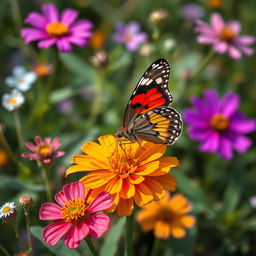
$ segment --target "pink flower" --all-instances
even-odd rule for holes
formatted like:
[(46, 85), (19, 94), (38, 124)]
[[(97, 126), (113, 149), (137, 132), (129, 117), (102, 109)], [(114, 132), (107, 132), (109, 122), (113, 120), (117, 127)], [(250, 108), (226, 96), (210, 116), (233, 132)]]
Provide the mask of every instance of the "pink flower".
[(84, 186), (81, 182), (73, 182), (75, 183), (68, 184), (63, 187), (63, 190), (56, 194), (55, 199), (58, 204), (52, 203), (46, 203), (42, 204), (39, 215), (39, 219), (48, 221), (57, 220), (61, 220), (45, 227), (42, 232), (45, 242), (53, 246), (64, 236), (64, 242), (67, 247), (72, 248), (77, 248), (82, 240), (88, 235), (94, 238), (100, 238), (109, 228), (110, 224), (110, 220), (108, 216), (104, 214), (93, 214), (111, 207), (113, 202), (109, 193), (105, 192), (100, 193), (89, 205), (87, 201), (89, 195), (88, 191), (85, 191)]
[(57, 9), (54, 4), (46, 4), (42, 6), (42, 14), (35, 12), (31, 12), (25, 20), (25, 24), (30, 24), (34, 28), (25, 28), (21, 30), (21, 36), (25, 39), (25, 43), (27, 44), (33, 41), (38, 41), (38, 48), (48, 48), (55, 44), (56, 44), (58, 49), (63, 52), (68, 52), (72, 50), (71, 44), (74, 44), (83, 47), (87, 45), (88, 41), (87, 39), (91, 37), (92, 33), (91, 30), (93, 26), (89, 20), (83, 19), (77, 21), (78, 13), (77, 11), (69, 8), (65, 9), (60, 16)]
[(241, 28), (241, 24), (237, 21), (230, 21), (226, 23), (223, 20), (220, 14), (214, 13), (211, 17), (211, 21), (209, 25), (204, 22), (200, 20), (196, 21), (197, 26), (195, 29), (195, 31), (201, 34), (197, 38), (197, 42), (204, 44), (209, 44), (213, 45), (214, 51), (220, 54), (226, 53), (232, 58), (237, 60), (242, 58), (242, 53), (251, 56), (255, 52), (250, 48), (248, 46), (256, 43), (255, 37), (251, 36), (239, 36)]
[(26, 142), (25, 144), (27, 148), (34, 152), (35, 153), (22, 153), (21, 157), (27, 157), (31, 159), (29, 160), (36, 160), (41, 162), (45, 164), (50, 164), (54, 158), (57, 158), (62, 156), (66, 153), (64, 151), (60, 151), (56, 152), (56, 151), (61, 145), (59, 141), (59, 138), (54, 138), (52, 141), (50, 137), (46, 137), (43, 141), (40, 136), (36, 136), (35, 138), (36, 146), (35, 144), (30, 142)]

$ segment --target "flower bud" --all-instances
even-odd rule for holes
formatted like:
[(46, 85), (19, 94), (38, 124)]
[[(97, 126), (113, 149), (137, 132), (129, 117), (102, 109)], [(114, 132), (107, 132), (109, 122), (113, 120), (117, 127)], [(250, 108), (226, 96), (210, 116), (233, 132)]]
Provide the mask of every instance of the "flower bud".
[(33, 201), (32, 197), (28, 194), (25, 194), (21, 196), (19, 200), (20, 205), (25, 208), (26, 208), (30, 207), (33, 203)]
[(149, 19), (152, 23), (157, 24), (161, 24), (166, 20), (168, 16), (168, 12), (166, 10), (162, 9), (155, 9), (155, 10), (151, 12)]
[(96, 53), (91, 59), (92, 64), (98, 68), (103, 68), (107, 66), (108, 64), (108, 56), (106, 52), (104, 51), (100, 51)]

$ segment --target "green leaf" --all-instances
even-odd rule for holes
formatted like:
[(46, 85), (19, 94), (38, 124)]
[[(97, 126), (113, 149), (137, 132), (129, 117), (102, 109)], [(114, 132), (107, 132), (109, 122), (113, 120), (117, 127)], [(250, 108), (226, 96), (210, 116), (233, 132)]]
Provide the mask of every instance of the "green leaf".
[(230, 212), (234, 211), (238, 204), (240, 199), (240, 192), (238, 188), (232, 185), (229, 185), (226, 190), (225, 192), (224, 199), (224, 208), (226, 213), (230, 213)]
[(39, 226), (34, 226), (30, 228), (32, 234), (45, 246), (52, 252), (56, 254), (54, 255), (61, 256), (80, 256), (80, 254), (74, 249), (70, 249), (65, 246), (62, 240), (58, 242), (55, 246), (51, 246), (48, 244), (44, 242), (42, 235), (42, 230), (43, 228)]
[(39, 192), (44, 190), (44, 188), (42, 185), (38, 185), (30, 184), (27, 182), (20, 181), (13, 177), (2, 174), (0, 176), (0, 188), (7, 188), (16, 190), (20, 190), (33, 191)]
[(112, 227), (110, 231), (108, 232), (104, 242), (100, 250), (100, 255), (103, 255), (114, 256), (118, 247), (118, 242), (120, 238), (123, 233), (125, 222), (125, 218), (120, 218)]
[(89, 83), (94, 83), (95, 78), (94, 80), (96, 70), (94, 69), (86, 63), (83, 59), (76, 55), (71, 53), (61, 53), (59, 56), (60, 59), (67, 68), (73, 73), (77, 75), (78, 75), (84, 79)]

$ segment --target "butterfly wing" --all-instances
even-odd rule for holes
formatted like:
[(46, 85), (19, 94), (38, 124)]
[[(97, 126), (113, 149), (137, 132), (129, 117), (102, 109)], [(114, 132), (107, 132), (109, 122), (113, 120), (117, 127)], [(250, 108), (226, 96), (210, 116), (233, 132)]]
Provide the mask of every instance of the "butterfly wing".
[(140, 115), (134, 120), (133, 125), (133, 131), (136, 135), (138, 137), (145, 140), (156, 143), (171, 145), (177, 140), (181, 133), (182, 129), (182, 122), (180, 114), (174, 109), (169, 107), (161, 107), (149, 111), (144, 114)]
[(131, 124), (138, 116), (143, 114), (153, 109), (164, 106), (168, 106), (172, 101), (172, 96), (169, 91), (168, 86), (170, 71), (170, 67), (168, 62), (164, 59), (160, 59), (151, 64), (151, 65), (142, 76), (133, 92), (125, 110), (124, 116), (123, 127), (126, 131)]

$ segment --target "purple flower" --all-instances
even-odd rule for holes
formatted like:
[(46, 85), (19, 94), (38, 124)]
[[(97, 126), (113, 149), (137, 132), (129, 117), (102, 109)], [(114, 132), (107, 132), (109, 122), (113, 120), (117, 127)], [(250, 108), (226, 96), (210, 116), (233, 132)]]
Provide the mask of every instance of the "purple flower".
[(255, 37), (251, 36), (239, 36), (240, 30), (241, 30), (241, 26), (240, 22), (236, 21), (230, 21), (226, 23), (224, 21), (220, 14), (216, 13), (211, 15), (210, 26), (204, 22), (200, 20), (196, 21), (197, 26), (195, 29), (195, 31), (201, 34), (197, 38), (197, 42), (204, 44), (209, 44), (213, 45), (214, 51), (220, 54), (226, 53), (232, 58), (237, 60), (242, 58), (242, 53), (251, 56), (255, 52), (247, 46), (254, 44), (256, 42)]
[(78, 13), (77, 11), (69, 8), (66, 9), (59, 15), (57, 8), (54, 4), (46, 4), (42, 6), (42, 14), (35, 12), (31, 12), (25, 20), (25, 24), (30, 24), (34, 28), (25, 28), (21, 30), (21, 36), (25, 39), (25, 43), (27, 44), (33, 41), (39, 41), (37, 45), (40, 48), (48, 48), (55, 44), (56, 44), (58, 49), (63, 52), (68, 52), (72, 50), (71, 44), (74, 44), (83, 47), (87, 45), (88, 41), (87, 39), (91, 37), (92, 33), (91, 30), (93, 26), (89, 20), (83, 19), (77, 21)]
[(197, 4), (190, 3), (185, 5), (181, 8), (180, 14), (183, 19), (190, 21), (195, 21), (197, 19), (202, 18), (204, 14), (204, 10)]
[(142, 43), (143, 44), (147, 39), (147, 35), (145, 32), (141, 32), (139, 23), (135, 22), (131, 22), (126, 25), (126, 26), (122, 23), (117, 24), (116, 28), (117, 32), (113, 35), (113, 40), (118, 43), (123, 43), (128, 50), (131, 51), (136, 51)]
[(256, 196), (251, 196), (253, 197), (250, 197), (249, 201), (252, 208), (256, 209)]
[(35, 144), (31, 142), (27, 142), (25, 143), (26, 147), (32, 151), (34, 153), (22, 153), (21, 157), (27, 157), (31, 160), (36, 160), (44, 164), (50, 164), (53, 160), (54, 158), (58, 158), (63, 156), (66, 153), (63, 151), (58, 151), (57, 153), (57, 150), (61, 145), (59, 141), (59, 138), (54, 138), (52, 141), (50, 137), (46, 137), (43, 141), (40, 136), (36, 136), (35, 139)]
[(66, 99), (61, 101), (61, 102), (58, 103), (57, 107), (58, 111), (62, 114), (69, 114), (72, 110), (74, 106), (74, 100), (70, 98), (71, 99)]
[(246, 152), (253, 142), (244, 135), (245, 134), (256, 130), (256, 119), (251, 120), (246, 118), (244, 114), (238, 111), (239, 103), (239, 97), (237, 94), (230, 92), (225, 95), (223, 99), (219, 99), (218, 94), (213, 90), (206, 90), (204, 94), (204, 98), (200, 99), (195, 96), (191, 98), (191, 102), (195, 108), (189, 108), (184, 111), (184, 120), (189, 126), (188, 130), (191, 138), (200, 141), (200, 150), (204, 152), (218, 152), (222, 158), (231, 159), (233, 155), (233, 150), (242, 153)]

